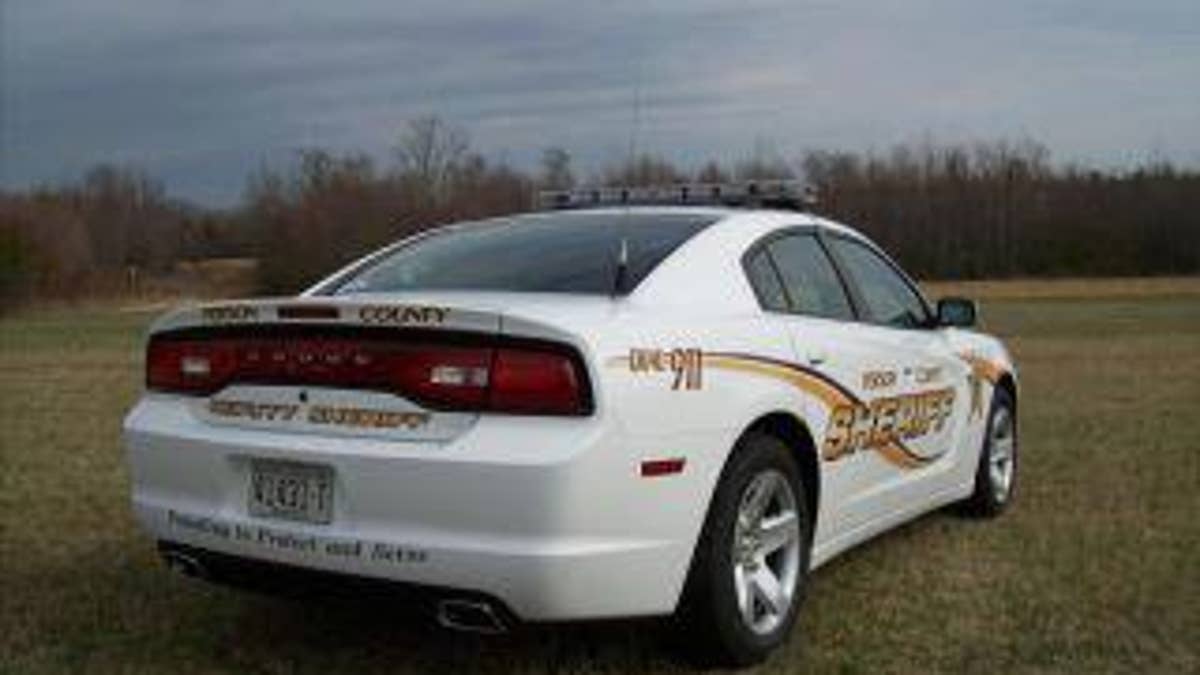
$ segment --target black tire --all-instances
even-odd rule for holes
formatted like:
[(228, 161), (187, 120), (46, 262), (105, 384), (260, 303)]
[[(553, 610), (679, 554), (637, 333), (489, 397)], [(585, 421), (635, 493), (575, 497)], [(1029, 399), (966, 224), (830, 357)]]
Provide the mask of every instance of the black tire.
[[(1019, 445), (1016, 434), (1017, 426), (1016, 410), (1012, 396), (1006, 388), (996, 387), (994, 391), (975, 477), (973, 493), (960, 504), (962, 511), (968, 516), (980, 518), (991, 518), (999, 515), (1010, 505), (1014, 497), (1020, 461)], [(1005, 488), (995, 480), (991, 469), (996, 443), (993, 432), (996, 425), (1003, 415), (1007, 415), (1011, 423), (1011, 475)]]
[[(680, 605), (676, 613), (678, 647), (686, 660), (701, 666), (743, 667), (760, 662), (789, 635), (804, 597), (810, 556), (811, 522), (806, 505), (805, 490), (795, 458), (786, 444), (776, 437), (752, 432), (739, 441), (725, 467), (717, 486), (696, 548)], [(754, 632), (743, 620), (739, 610), (734, 578), (733, 546), (740, 504), (752, 482), (759, 476), (772, 470), (784, 475), (794, 495), (794, 505), (799, 527), (799, 563), (790, 597), (790, 605), (776, 627), (765, 635)]]

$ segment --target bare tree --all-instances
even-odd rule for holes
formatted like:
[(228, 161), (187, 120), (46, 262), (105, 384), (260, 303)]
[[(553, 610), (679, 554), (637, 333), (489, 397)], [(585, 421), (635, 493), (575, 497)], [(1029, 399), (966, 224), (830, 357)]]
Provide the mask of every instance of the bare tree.
[(541, 163), (542, 167), (539, 183), (544, 189), (569, 189), (575, 185), (575, 179), (571, 167), (571, 156), (566, 150), (560, 147), (551, 147), (544, 150)]
[(755, 143), (752, 153), (737, 163), (734, 169), (734, 173), (739, 180), (787, 179), (795, 178), (795, 173), (785, 160), (776, 152), (772, 143), (764, 138), (758, 138)]
[(606, 169), (603, 173), (603, 182), (608, 185), (615, 186), (636, 186), (667, 185), (686, 181), (688, 176), (667, 159), (648, 154), (644, 154), (635, 158), (631, 158), (623, 163)]
[(466, 154), (469, 147), (468, 135), (459, 127), (447, 123), (436, 116), (425, 116), (410, 121), (401, 136), (395, 151), (402, 172), (415, 180), (433, 196), (439, 198), (444, 196), (450, 176)]
[(725, 170), (722, 166), (714, 161), (710, 160), (696, 173), (696, 181), (703, 183), (725, 183), (729, 181), (729, 172)]
[[(0, 303), (39, 297), (67, 297), (98, 288), (114, 288), (129, 268), (151, 275), (170, 273), (176, 260), (221, 255), (257, 256), (264, 292), (294, 292), (336, 267), (388, 241), (444, 222), (526, 211), (535, 184), (566, 187), (575, 181), (569, 155), (560, 148), (547, 148), (536, 175), (468, 151), (466, 133), (432, 116), (408, 123), (395, 148), (398, 165), (393, 171), (379, 172), (368, 155), (305, 150), (281, 173), (265, 167), (249, 177), (241, 206), (237, 211), (204, 210), (168, 199), (161, 184), (136, 168), (101, 166), (73, 184), (18, 193), (0, 191)], [(1047, 148), (1030, 141), (943, 145), (928, 140), (876, 153), (813, 150), (802, 157), (804, 176), (819, 190), (820, 211), (869, 233), (917, 275), (926, 278), (1069, 275), (1196, 274), (1200, 269), (1200, 170), (1157, 162), (1117, 172), (1051, 164)], [(611, 185), (646, 185), (685, 182), (692, 173), (657, 155), (640, 155), (601, 170), (594, 179)], [(762, 142), (736, 166), (740, 178), (792, 176), (791, 168)], [(694, 174), (697, 181), (729, 181), (728, 164), (710, 161)]]

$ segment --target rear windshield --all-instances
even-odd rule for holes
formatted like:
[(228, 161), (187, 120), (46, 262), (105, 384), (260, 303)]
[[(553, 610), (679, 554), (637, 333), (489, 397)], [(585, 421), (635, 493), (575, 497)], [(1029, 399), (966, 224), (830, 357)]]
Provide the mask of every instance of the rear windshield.
[(686, 240), (717, 220), (714, 215), (684, 214), (592, 213), (570, 212), (517, 216), (447, 228), (398, 248), (341, 283), (333, 293), (389, 292), (413, 290), (468, 290), (593, 294), (613, 294), (622, 242), (626, 245), (628, 263), (621, 291), (628, 292), (637, 286), (655, 267)]

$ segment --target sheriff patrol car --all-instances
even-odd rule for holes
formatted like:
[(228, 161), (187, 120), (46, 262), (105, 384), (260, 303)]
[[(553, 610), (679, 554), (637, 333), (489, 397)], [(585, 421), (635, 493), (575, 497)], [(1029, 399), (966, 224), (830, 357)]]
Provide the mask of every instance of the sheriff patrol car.
[(946, 297), (933, 306), (892, 260), (862, 234), (801, 209), (805, 194), (791, 182), (577, 190), (542, 195), (547, 211), (449, 226), (407, 239), (350, 265), (297, 297), (224, 302), (180, 309), (155, 322), (148, 337), (145, 393), (124, 422), (135, 513), (171, 565), (195, 575), (236, 582), (264, 570), (268, 579), (382, 580), (425, 591), (444, 626), (496, 633), (516, 623), (673, 614), (710, 660), (730, 664), (755, 663), (788, 636), (811, 571), (845, 550), (932, 509), (956, 502), (973, 515), (995, 516), (1011, 501), (1017, 464), (1017, 379), (1012, 361), (998, 340), (971, 330), (977, 310), (969, 300)]

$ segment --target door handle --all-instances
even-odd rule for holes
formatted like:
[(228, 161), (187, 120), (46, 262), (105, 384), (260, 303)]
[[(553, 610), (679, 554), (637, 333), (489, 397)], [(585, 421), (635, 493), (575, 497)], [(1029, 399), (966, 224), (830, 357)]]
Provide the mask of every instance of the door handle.
[(819, 366), (824, 364), (827, 360), (827, 356), (826, 352), (822, 350), (823, 351), (812, 351), (808, 353), (806, 359), (809, 366)]

